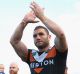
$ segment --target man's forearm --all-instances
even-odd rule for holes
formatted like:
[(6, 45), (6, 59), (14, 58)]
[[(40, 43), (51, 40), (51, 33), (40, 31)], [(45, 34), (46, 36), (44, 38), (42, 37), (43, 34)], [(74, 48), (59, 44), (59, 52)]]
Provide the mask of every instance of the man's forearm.
[(10, 40), (11, 43), (16, 43), (20, 41), (22, 37), (24, 28), (25, 28), (27, 23), (26, 23), (22, 21), (16, 29)]
[(61, 29), (56, 23), (45, 16), (43, 14), (43, 17), (42, 15), (40, 19), (46, 27), (53, 33), (57, 36), (60, 37), (61, 35), (62, 33), (63, 35), (63, 31)]

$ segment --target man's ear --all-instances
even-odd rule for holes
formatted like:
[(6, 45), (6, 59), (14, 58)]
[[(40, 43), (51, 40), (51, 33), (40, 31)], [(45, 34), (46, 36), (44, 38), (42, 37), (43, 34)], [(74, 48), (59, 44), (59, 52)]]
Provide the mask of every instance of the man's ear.
[(18, 70), (19, 72), (19, 67)]
[(51, 39), (51, 35), (49, 35), (49, 39)]

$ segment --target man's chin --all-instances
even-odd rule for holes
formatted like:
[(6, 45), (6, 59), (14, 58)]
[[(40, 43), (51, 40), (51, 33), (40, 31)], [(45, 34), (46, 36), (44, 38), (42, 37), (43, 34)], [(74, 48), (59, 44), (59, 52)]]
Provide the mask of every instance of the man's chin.
[(39, 49), (43, 49), (44, 47), (41, 45), (40, 45), (35, 46)]
[(14, 71), (11, 71), (10, 74), (15, 74)]
[(38, 47), (42, 47), (44, 45), (41, 43), (37, 43), (36, 46)]

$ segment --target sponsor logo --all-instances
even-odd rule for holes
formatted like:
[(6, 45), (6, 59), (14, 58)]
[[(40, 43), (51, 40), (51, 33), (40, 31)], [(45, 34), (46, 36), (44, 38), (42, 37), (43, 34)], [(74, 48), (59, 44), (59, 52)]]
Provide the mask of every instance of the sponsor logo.
[(45, 66), (49, 65), (53, 65), (54, 64), (54, 60), (52, 59), (48, 60), (44, 60), (43, 62), (32, 62), (30, 65), (31, 68), (36, 68)]

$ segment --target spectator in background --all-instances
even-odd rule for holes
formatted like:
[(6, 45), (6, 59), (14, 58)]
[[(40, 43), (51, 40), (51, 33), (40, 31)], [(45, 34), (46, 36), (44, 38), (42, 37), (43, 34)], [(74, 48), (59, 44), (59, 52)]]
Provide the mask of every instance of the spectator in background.
[(9, 69), (9, 74), (18, 74), (19, 68), (17, 64), (15, 63), (11, 63)]
[(5, 69), (3, 64), (0, 64), (0, 74), (5, 74), (4, 72), (4, 68)]

